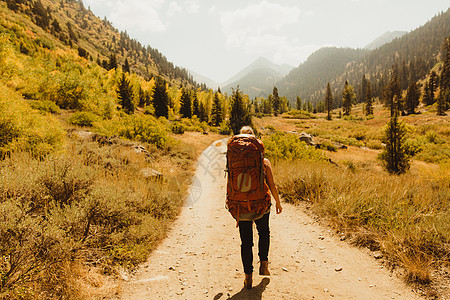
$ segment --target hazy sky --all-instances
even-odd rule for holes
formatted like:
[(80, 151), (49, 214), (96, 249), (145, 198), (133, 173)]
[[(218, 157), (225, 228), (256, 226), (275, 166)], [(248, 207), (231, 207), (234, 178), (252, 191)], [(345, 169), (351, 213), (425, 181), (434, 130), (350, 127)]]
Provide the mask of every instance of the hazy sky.
[(279, 64), (287, 63), (295, 67), (305, 60), (312, 52), (324, 46), (362, 48), (373, 40), (387, 31), (411, 31), (424, 24), (438, 13), (449, 8), (449, 0), (266, 0), (260, 1), (248, 0), (82, 0), (86, 7), (90, 7), (94, 14), (102, 18), (106, 16), (117, 29), (127, 31), (129, 35), (142, 43), (157, 49), (178, 66), (186, 68), (219, 82), (225, 81), (259, 57), (263, 56)]

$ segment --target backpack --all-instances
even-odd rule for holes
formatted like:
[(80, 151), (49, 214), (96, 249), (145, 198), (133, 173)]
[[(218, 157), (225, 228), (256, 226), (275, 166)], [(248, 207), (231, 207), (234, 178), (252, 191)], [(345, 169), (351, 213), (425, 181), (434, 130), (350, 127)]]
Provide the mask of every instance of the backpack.
[(271, 200), (268, 186), (265, 180), (264, 155), (264, 146), (262, 142), (252, 135), (245, 134), (241, 134), (232, 137), (227, 145), (227, 170), (228, 174), (226, 207), (233, 217), (239, 222), (239, 215), (243, 214), (254, 213), (261, 216), (269, 209)]

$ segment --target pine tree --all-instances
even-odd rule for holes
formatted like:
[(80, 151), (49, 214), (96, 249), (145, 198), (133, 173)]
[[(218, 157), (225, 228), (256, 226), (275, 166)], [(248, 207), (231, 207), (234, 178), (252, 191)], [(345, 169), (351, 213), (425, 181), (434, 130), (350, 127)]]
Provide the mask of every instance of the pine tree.
[(429, 86), (429, 82), (426, 82), (424, 88), (422, 98), (422, 102), (427, 106), (434, 104), (434, 100), (432, 96), (431, 90)]
[(215, 126), (219, 126), (220, 124), (223, 120), (222, 111), (222, 107), (220, 102), (219, 93), (215, 93), (212, 106), (211, 117), (212, 124)]
[(432, 100), (433, 98), (433, 104), (435, 101), (435, 95), (438, 85), (438, 78), (437, 73), (433, 70), (430, 76), (429, 83), (429, 87)]
[(406, 130), (404, 123), (398, 121), (398, 110), (395, 108), (393, 114), (385, 130), (385, 134), (384, 141), (386, 145), (385, 150), (381, 153), (379, 157), (382, 161), (384, 168), (391, 174), (399, 175), (406, 172), (410, 166), (409, 158), (405, 150), (404, 145), (405, 140)]
[(369, 81), (367, 79), (367, 94), (365, 106), (365, 114), (368, 115), (373, 115), (374, 111), (373, 104), (373, 97), (371, 85)]
[(450, 37), (447, 37), (444, 42), (442, 47), (443, 69), (439, 80), (440, 86), (440, 95), (442, 108), (444, 112), (450, 108)]
[(313, 107), (312, 103), (308, 100), (306, 104), (306, 110), (309, 112), (313, 112)]
[(230, 120), (230, 126), (234, 134), (238, 134), (241, 128), (246, 125), (250, 126), (252, 125), (251, 116), (248, 106), (245, 102), (242, 94), (239, 90), (238, 86), (237, 89), (233, 91), (231, 98), (232, 104), (231, 103)]
[(188, 92), (183, 88), (182, 91), (182, 93), (180, 101), (180, 113), (181, 117), (186, 118), (191, 118), (192, 116), (192, 103), (191, 98)]
[(398, 66), (394, 64), (390, 80), (384, 91), (384, 95), (386, 102), (387, 105), (390, 109), (390, 115), (393, 116), (395, 110), (400, 110), (402, 106), (401, 103), (402, 98), (401, 93), (401, 91), (398, 79)]
[(117, 90), (116, 91), (118, 95), (119, 100), (119, 104), (120, 104), (127, 114), (132, 114), (134, 111), (133, 95), (132, 88), (129, 81), (126, 77), (125, 73), (122, 73), (122, 76), (118, 84)]
[(128, 58), (125, 58), (124, 66), (123, 67), (123, 71), (127, 73), (130, 73), (130, 68), (128, 60)]
[(277, 116), (280, 112), (280, 108), (281, 104), (280, 99), (278, 94), (278, 90), (275, 86), (273, 89), (273, 94), (272, 92), (273, 98), (272, 97), (273, 105), (273, 111), (275, 116)]
[(193, 99), (193, 110), (192, 114), (197, 116), (198, 118), (200, 113), (199, 110), (199, 101), (197, 95), (197, 94), (194, 90)]
[(116, 69), (117, 67), (117, 61), (116, 54), (112, 52), (111, 52), (108, 63), (107, 64), (107, 70), (109, 70)]
[(440, 93), (437, 100), (437, 115), (441, 116), (446, 115), (445, 110), (446, 112), (445, 106), (446, 108), (444, 94), (442, 93)]
[(361, 85), (361, 92), (359, 102), (361, 103), (366, 102), (367, 98), (367, 80), (365, 75), (364, 73), (362, 78)]
[(331, 120), (332, 119), (331, 115), (331, 111), (333, 106), (333, 98), (331, 90), (330, 84), (328, 81), (327, 88), (326, 97), (325, 101), (325, 105), (327, 112), (327, 120)]
[(345, 83), (342, 100), (343, 104), (342, 102), (344, 113), (345, 117), (346, 116), (350, 115), (351, 109), (355, 99), (355, 95), (354, 91), (353, 86), (349, 85), (348, 81), (345, 82)]
[(199, 113), (198, 118), (199, 116), (200, 121), (204, 122), (208, 122), (208, 117), (205, 104), (202, 102), (200, 102), (199, 105)]
[(409, 86), (407, 92), (405, 101), (406, 109), (408, 114), (415, 114), (415, 109), (418, 107), (420, 98), (419, 87), (415, 82), (412, 82)]
[(166, 82), (165, 80), (158, 76), (156, 79), (155, 84), (153, 98), (153, 104), (155, 111), (155, 115), (158, 117), (168, 117), (168, 110), (169, 98), (167, 93)]
[(302, 108), (302, 101), (300, 97), (298, 95), (296, 98), (296, 108), (297, 110), (301, 110)]
[(443, 67), (442, 74), (441, 72), (440, 87), (441, 91), (447, 91), (450, 87), (450, 37), (447, 37), (442, 47)]

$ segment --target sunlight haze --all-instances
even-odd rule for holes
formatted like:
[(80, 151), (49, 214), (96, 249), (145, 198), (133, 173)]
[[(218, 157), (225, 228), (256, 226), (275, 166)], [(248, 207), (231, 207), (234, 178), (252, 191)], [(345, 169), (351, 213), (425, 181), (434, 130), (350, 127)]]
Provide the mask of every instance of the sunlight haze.
[(448, 1), (442, 0), (421, 1), (351, 0), (297, 1), (293, 0), (277, 1), (266, 0), (262, 1), (221, 1), (199, 0), (178, 1), (172, 0), (83, 0), (84, 4), (101, 18), (106, 17), (118, 29), (124, 31), (143, 44), (157, 49), (178, 66), (186, 68), (218, 82), (224, 82), (262, 55), (278, 64), (288, 64), (295, 67), (305, 60), (312, 52), (324, 46), (362, 48), (387, 31), (410, 31), (424, 24), (434, 16), (448, 8)]

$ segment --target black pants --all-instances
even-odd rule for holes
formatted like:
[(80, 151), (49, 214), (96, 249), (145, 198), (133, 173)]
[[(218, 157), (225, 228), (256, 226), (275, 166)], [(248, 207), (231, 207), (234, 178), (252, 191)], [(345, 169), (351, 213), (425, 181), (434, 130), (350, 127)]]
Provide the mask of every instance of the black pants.
[[(239, 221), (239, 229), (241, 241), (241, 256), (243, 264), (245, 274), (251, 274), (253, 271), (253, 253), (252, 249), (253, 245), (253, 221)], [(258, 246), (258, 254), (260, 261), (268, 261), (268, 254), (270, 241), (269, 220), (269, 213), (266, 213), (263, 217), (259, 219), (254, 221), (256, 225), (259, 237)]]

